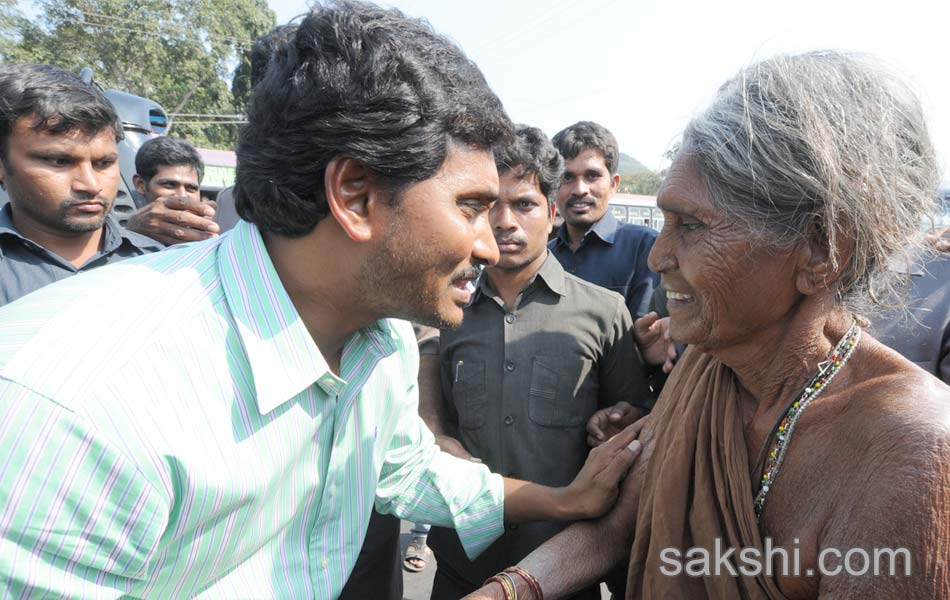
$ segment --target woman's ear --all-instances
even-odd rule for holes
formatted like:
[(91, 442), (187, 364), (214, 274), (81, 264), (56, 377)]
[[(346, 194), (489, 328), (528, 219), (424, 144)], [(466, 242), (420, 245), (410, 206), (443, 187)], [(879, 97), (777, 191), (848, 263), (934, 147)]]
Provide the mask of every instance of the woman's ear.
[[(798, 255), (796, 285), (800, 293), (807, 295), (813, 295), (825, 290), (832, 290), (850, 260), (853, 249), (854, 241), (850, 231), (838, 232), (833, 241), (826, 234), (823, 227), (816, 221), (808, 229), (805, 239), (799, 243), (797, 250)], [(833, 254), (831, 248), (833, 243), (836, 250)]]
[(360, 161), (346, 156), (338, 156), (331, 160), (326, 167), (324, 177), (325, 191), (330, 212), (348, 237), (357, 242), (369, 240), (373, 235), (369, 220), (370, 214), (369, 206), (373, 183), (370, 170)]

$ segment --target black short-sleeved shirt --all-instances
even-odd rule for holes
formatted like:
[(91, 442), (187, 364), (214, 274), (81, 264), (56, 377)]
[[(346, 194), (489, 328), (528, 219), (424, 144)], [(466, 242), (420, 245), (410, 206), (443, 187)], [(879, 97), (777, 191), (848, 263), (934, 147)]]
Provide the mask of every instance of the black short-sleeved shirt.
[[(550, 252), (537, 275), (519, 296), (514, 309), (508, 310), (483, 277), (458, 329), (441, 331), (440, 344), (443, 402), (448, 421), (458, 428), (459, 441), (495, 473), (552, 486), (565, 486), (573, 480), (588, 455), (586, 423), (594, 411), (622, 400), (641, 405), (647, 397), (628, 310), (621, 295), (567, 274)], [(516, 562), (565, 526), (561, 523), (538, 522), (510, 526), (506, 533), (472, 564), (465, 557), (452, 531), (434, 528), (428, 542), (437, 552), (440, 566), (444, 563), (474, 584)]]
[(549, 242), (549, 248), (567, 272), (592, 283), (620, 293), (624, 298), (629, 311), (635, 320), (648, 312), (652, 294), (660, 278), (648, 268), (647, 259), (658, 234), (655, 230), (643, 226), (619, 223), (611, 212), (607, 212), (585, 235), (576, 251), (571, 250), (566, 226), (561, 228), (557, 236)]
[(165, 246), (149, 238), (129, 231), (120, 226), (111, 215), (107, 216), (104, 226), (104, 240), (102, 250), (78, 268), (65, 259), (51, 252), (20, 234), (13, 225), (10, 206), (8, 202), (0, 210), (0, 307), (51, 283), (112, 262), (160, 250)]

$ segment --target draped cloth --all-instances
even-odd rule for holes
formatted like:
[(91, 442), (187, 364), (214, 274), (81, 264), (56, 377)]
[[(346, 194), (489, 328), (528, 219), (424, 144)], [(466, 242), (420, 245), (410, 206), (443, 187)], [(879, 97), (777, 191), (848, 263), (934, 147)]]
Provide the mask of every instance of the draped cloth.
[[(748, 452), (743, 436), (739, 384), (733, 371), (708, 355), (690, 347), (682, 357), (667, 383), (652, 413), (654, 448), (641, 490), (627, 583), (627, 598), (641, 600), (781, 600), (785, 598), (772, 579), (764, 574), (755, 577), (741, 575), (737, 556), (740, 549), (754, 547), (764, 556), (763, 545), (754, 511)], [(665, 575), (660, 569), (671, 572), (671, 564), (660, 560), (664, 548), (677, 548), (679, 565), (688, 564), (687, 550), (696, 546), (708, 551), (710, 568), (716, 568), (715, 551), (717, 538), (722, 549), (735, 548), (732, 563), (739, 574), (736, 578), (725, 570), (719, 576), (697, 577), (682, 573), (676, 576)]]

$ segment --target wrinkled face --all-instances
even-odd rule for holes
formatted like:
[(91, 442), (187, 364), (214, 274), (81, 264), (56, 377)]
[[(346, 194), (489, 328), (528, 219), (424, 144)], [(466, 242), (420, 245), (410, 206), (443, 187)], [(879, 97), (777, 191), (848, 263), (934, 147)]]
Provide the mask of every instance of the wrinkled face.
[(32, 130), (32, 117), (27, 116), (16, 121), (7, 142), (6, 157), (0, 166), (0, 175), (9, 195), (14, 222), (24, 235), (35, 230), (57, 234), (82, 234), (100, 229), (115, 200), (120, 176), (115, 132), (110, 128), (91, 134), (77, 130), (59, 134)]
[(498, 200), (489, 212), (489, 219), (499, 251), (499, 259), (495, 269), (510, 271), (519, 271), (526, 268), (539, 269), (545, 258), (548, 238), (552, 228), (555, 209), (541, 192), (536, 175), (532, 174), (526, 177), (519, 177), (509, 171), (500, 176), (500, 191)]
[(359, 284), (368, 301), (376, 303), (376, 312), (438, 327), (455, 327), (462, 322), (462, 309), (470, 300), (480, 267), (497, 263), (498, 253), (489, 225), (488, 214), (498, 195), (498, 177), (492, 153), (452, 143), (441, 169), (432, 178), (404, 187), (392, 208), (379, 208), (390, 212), (387, 232), (359, 276)]
[(190, 165), (165, 165), (158, 168), (154, 176), (147, 181), (139, 177), (135, 178), (136, 190), (150, 202), (160, 197), (175, 196), (188, 198), (196, 201), (200, 201), (200, 194), (198, 174), (194, 167)]
[(598, 222), (606, 213), (609, 201), (618, 188), (620, 180), (619, 174), (612, 176), (606, 166), (603, 155), (596, 149), (585, 149), (572, 159), (565, 162), (565, 169), (557, 197), (557, 208), (567, 225), (585, 231)]
[(664, 226), (649, 255), (649, 268), (661, 274), (661, 284), (667, 291), (671, 335), (675, 341), (695, 345), (704, 351), (716, 351), (741, 343), (789, 320), (792, 310), (801, 297), (795, 284), (796, 262), (794, 251), (771, 251), (751, 242), (748, 232), (723, 213), (713, 202), (705, 188), (692, 158), (681, 151), (673, 162), (658, 194), (657, 201), (665, 216)]

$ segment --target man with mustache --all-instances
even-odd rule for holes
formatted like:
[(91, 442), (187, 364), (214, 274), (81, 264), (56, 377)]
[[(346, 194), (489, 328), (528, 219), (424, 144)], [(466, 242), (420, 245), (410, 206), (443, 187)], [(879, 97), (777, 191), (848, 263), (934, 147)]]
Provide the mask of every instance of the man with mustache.
[(212, 238), (220, 231), (220, 227), (212, 220), (215, 214), (215, 202), (202, 200), (200, 186), (205, 167), (200, 154), (192, 144), (184, 140), (165, 136), (161, 136), (147, 141), (139, 149), (135, 158), (136, 173), (133, 177), (134, 187), (147, 203), (129, 217), (127, 228), (170, 245)]
[(646, 260), (658, 233), (648, 227), (619, 223), (608, 209), (608, 204), (620, 184), (618, 144), (613, 134), (603, 126), (589, 121), (580, 121), (558, 132), (552, 140), (565, 162), (564, 174), (557, 195), (557, 208), (565, 223), (549, 246), (550, 250), (568, 272), (588, 281), (615, 291), (624, 296), (631, 315), (636, 319), (648, 313), (652, 293), (658, 282), (658, 276), (649, 270)]
[(0, 598), (338, 598), (356, 562), (373, 507), (385, 514), (456, 527), (474, 557), (511, 524), (533, 519), (584, 519), (604, 512), (618, 495), (618, 482), (640, 450), (631, 430), (596, 448), (572, 484), (556, 488), (498, 476), (484, 467), (441, 453), (418, 413), (418, 351), (410, 323), (452, 326), (460, 323), (478, 267), (499, 259), (487, 217), (500, 185), (492, 150), (511, 136), (511, 123), (480, 71), (458, 48), (423, 21), (358, 1), (317, 2), (270, 58), (265, 75), (253, 89), (237, 152), (236, 208), (243, 219), (225, 235), (126, 261), (48, 286), (0, 312)]
[(9, 64), (0, 66), (0, 183), (10, 200), (0, 211), (0, 305), (4, 305), (47, 284), (99, 266), (162, 249), (161, 244), (123, 228), (109, 214), (116, 196), (120, 174), (116, 141), (123, 139), (122, 129), (112, 105), (94, 86), (87, 85), (74, 75), (58, 67), (34, 64)]
[[(641, 399), (637, 352), (629, 313), (621, 296), (566, 273), (546, 247), (555, 214), (554, 200), (563, 165), (558, 153), (540, 129), (520, 126), (514, 141), (495, 152), (500, 182), (499, 198), (488, 214), (500, 257), (496, 265), (486, 268), (458, 329), (441, 331), (439, 361), (441, 378), (427, 377), (430, 357), (423, 355), (420, 376), (420, 411), (444, 451), (484, 463), (494, 472), (553, 486), (566, 485), (578, 473), (589, 452), (586, 423), (597, 410), (625, 401), (637, 404)], [(547, 521), (513, 525), (479, 558), (469, 561), (454, 530), (433, 527), (428, 539), (439, 563), (431, 594), (434, 600), (456, 599), (477, 589), (485, 579), (526, 554), (562, 529), (564, 524)], [(572, 598), (601, 598), (595, 585)]]

